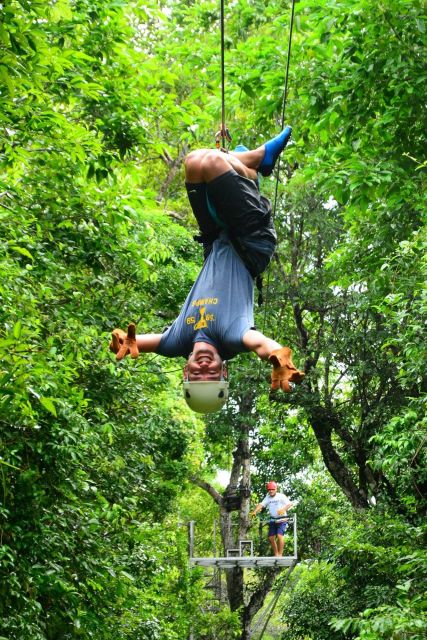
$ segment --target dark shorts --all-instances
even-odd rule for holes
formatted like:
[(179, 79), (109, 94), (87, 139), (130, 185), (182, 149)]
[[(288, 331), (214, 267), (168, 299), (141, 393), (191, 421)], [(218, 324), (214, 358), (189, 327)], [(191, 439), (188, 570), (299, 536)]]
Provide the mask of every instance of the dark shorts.
[(269, 200), (260, 194), (258, 187), (254, 181), (244, 177), (231, 169), (207, 184), (187, 185), (188, 196), (200, 228), (206, 256), (213, 241), (225, 227), (234, 247), (253, 277), (260, 275), (267, 267), (275, 250), (277, 237), (272, 220)]
[(281, 522), (271, 521), (269, 522), (269, 526), (268, 537), (269, 537), (277, 535), (284, 535), (288, 526), (288, 522)]

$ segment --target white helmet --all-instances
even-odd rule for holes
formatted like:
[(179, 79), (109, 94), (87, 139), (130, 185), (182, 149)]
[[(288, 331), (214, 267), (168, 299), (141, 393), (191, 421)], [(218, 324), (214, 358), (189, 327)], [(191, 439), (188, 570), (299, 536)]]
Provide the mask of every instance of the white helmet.
[(183, 386), (184, 397), (188, 405), (193, 411), (201, 413), (210, 413), (220, 410), (227, 400), (229, 393), (229, 383), (223, 379), (219, 381), (201, 381), (191, 382), (185, 379)]
[(229, 384), (225, 377), (227, 374), (226, 362), (222, 362), (221, 371), (221, 377), (219, 381), (189, 381), (188, 371), (184, 379), (183, 388), (184, 398), (188, 405), (193, 411), (201, 413), (210, 413), (220, 410), (227, 400), (229, 395)]

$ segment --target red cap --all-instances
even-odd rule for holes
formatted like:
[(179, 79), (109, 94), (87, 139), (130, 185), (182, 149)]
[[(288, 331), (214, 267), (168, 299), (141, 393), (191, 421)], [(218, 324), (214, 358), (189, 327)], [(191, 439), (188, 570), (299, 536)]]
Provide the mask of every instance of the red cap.
[(273, 481), (269, 481), (266, 485), (267, 490), (277, 490), (277, 483)]

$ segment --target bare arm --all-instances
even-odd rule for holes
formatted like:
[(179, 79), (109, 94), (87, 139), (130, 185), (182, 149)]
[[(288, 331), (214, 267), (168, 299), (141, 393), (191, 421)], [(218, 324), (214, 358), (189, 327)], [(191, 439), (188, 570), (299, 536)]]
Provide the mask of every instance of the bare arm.
[(269, 360), (273, 366), (271, 377), (271, 391), (275, 391), (279, 388), (288, 393), (292, 390), (290, 384), (300, 384), (306, 374), (302, 371), (297, 370), (292, 360), (292, 350), (288, 347), (283, 347), (274, 340), (263, 335), (261, 332), (251, 329), (244, 334), (242, 342), (250, 351), (254, 351), (262, 360)]
[(250, 515), (255, 516), (261, 511), (262, 511), (264, 507), (260, 502), (255, 508), (250, 514)]
[(136, 336), (136, 342), (139, 352), (155, 352), (159, 346), (161, 338), (163, 334), (140, 334)]
[(265, 336), (259, 331), (251, 329), (252, 330), (247, 331), (243, 337), (243, 343), (249, 350), (254, 352), (263, 360), (267, 360), (272, 351), (282, 348), (281, 345), (276, 341)]

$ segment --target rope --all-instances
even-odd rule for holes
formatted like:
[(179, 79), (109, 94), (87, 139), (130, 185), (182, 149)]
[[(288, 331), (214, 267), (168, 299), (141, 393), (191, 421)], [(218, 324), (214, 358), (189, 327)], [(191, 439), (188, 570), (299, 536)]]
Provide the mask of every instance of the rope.
[[(281, 131), (284, 127), (286, 107), (288, 88), (288, 84), (290, 64), (291, 55), (292, 37), (294, 21), (295, 5), (296, 0), (292, 0), (291, 16), (290, 21), (288, 44), (286, 69), (285, 76), (285, 81), (283, 94), (281, 118)], [(279, 156), (276, 166), (276, 171), (275, 188), (272, 212), (273, 221), (275, 219), (276, 215), (278, 196), (278, 188), (280, 176), (280, 170), (281, 156)], [(265, 301), (262, 329), (262, 333), (264, 334), (269, 300), (271, 271), (271, 264), (268, 270)]]

